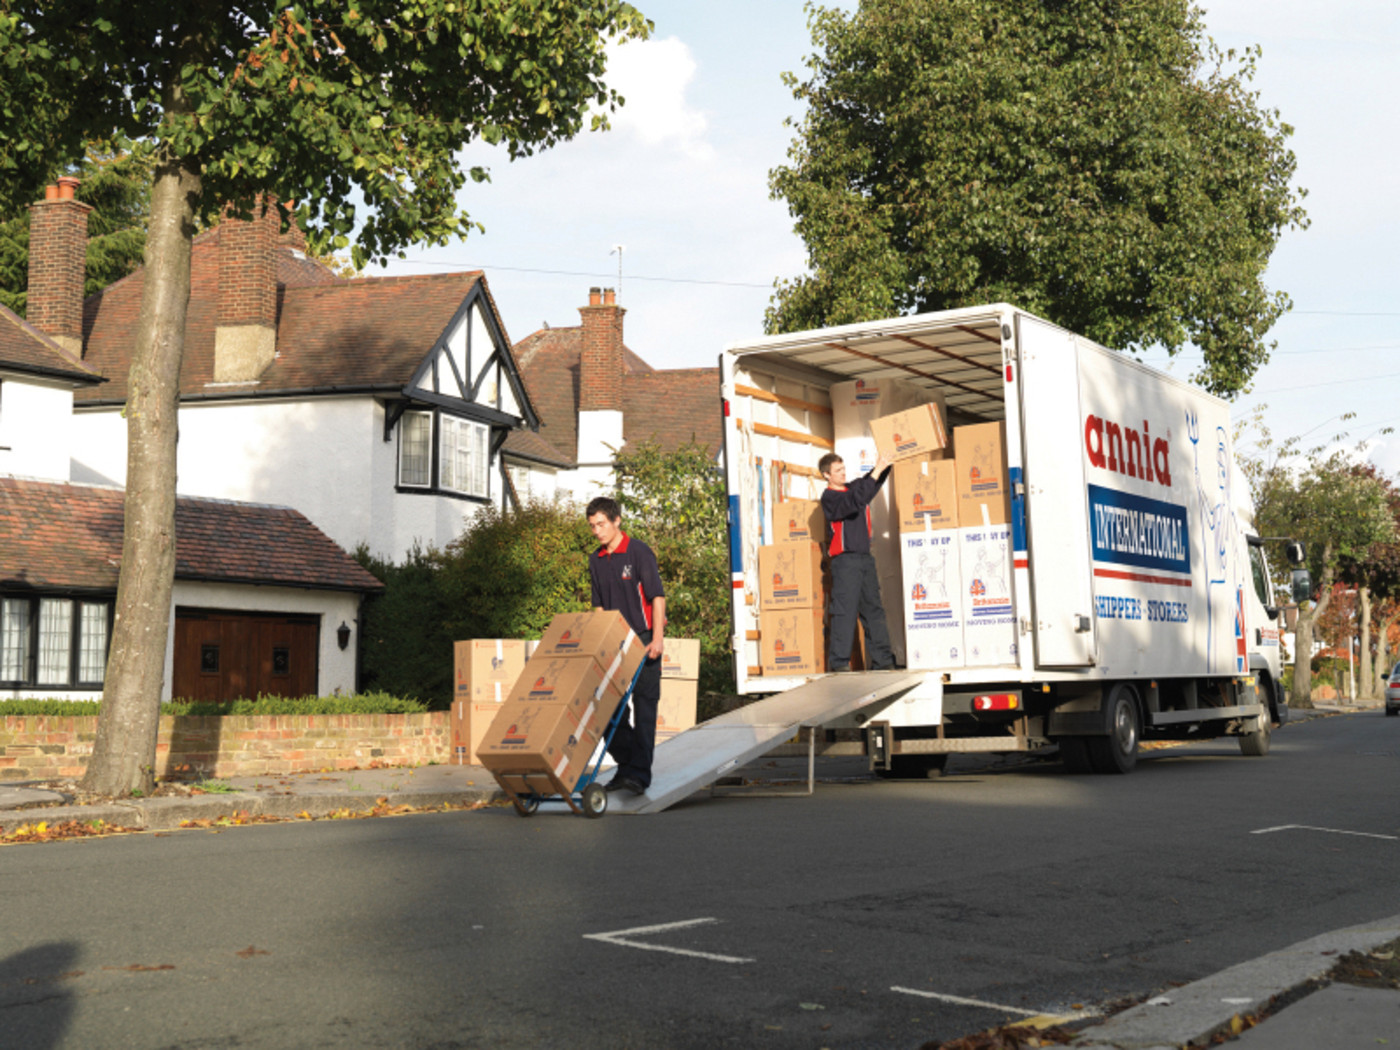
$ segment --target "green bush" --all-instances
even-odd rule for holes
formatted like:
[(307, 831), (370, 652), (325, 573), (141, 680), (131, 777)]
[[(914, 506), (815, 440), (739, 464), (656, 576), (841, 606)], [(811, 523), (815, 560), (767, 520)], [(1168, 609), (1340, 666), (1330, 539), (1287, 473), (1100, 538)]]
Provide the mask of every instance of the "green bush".
[[(223, 703), (178, 700), (161, 704), (161, 714), (175, 716), (264, 715), (402, 714), (423, 712), (429, 709), (421, 702), (381, 692), (294, 698), (266, 696)], [(100, 714), (100, 701), (69, 701), (56, 699), (0, 700), (0, 716), (87, 716)]]
[(450, 705), (452, 690), (452, 635), (446, 624), (448, 610), (439, 582), (439, 567), (435, 552), (425, 552), (415, 546), (400, 565), (374, 557), (362, 544), (355, 553), (356, 560), (385, 584), (385, 591), (367, 597), (361, 609), (361, 672), (363, 689), (422, 699), (433, 709), (444, 709)]

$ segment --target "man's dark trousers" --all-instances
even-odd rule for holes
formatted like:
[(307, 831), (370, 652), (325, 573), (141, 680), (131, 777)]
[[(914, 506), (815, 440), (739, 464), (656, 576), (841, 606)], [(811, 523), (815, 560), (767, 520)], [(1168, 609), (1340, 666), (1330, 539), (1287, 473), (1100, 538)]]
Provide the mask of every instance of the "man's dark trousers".
[[(618, 726), (607, 752), (617, 763), (616, 777), (633, 777), (645, 787), (650, 786), (661, 678), (661, 658), (657, 657), (645, 660), (632, 695), (630, 724), (626, 717)], [(650, 646), (653, 633), (649, 631), (639, 634), (643, 647)]]
[(832, 581), (829, 632), (830, 647), (829, 666), (832, 671), (848, 670), (854, 642), (857, 617), (865, 627), (867, 667), (872, 670), (890, 669), (894, 666), (888, 631), (880, 594), (876, 562), (872, 554), (847, 552), (834, 557), (831, 562)]

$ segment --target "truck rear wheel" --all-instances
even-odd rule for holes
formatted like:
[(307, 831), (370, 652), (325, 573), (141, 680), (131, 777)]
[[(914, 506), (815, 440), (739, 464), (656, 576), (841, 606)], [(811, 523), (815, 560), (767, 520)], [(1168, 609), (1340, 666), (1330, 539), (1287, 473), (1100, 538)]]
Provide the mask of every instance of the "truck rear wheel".
[(1106, 713), (1109, 731), (1106, 736), (1094, 736), (1085, 738), (1090, 760), (1096, 772), (1103, 774), (1125, 774), (1132, 771), (1136, 763), (1138, 745), (1141, 733), (1141, 716), (1136, 694), (1130, 685), (1120, 683), (1111, 689), (1106, 707)]
[(1263, 713), (1258, 717), (1255, 729), (1240, 734), (1238, 738), (1241, 752), (1244, 756), (1259, 757), (1267, 755), (1270, 749), (1272, 721), (1265, 690), (1265, 679), (1261, 676), (1256, 676), (1254, 690), (1255, 699), (1263, 707)]

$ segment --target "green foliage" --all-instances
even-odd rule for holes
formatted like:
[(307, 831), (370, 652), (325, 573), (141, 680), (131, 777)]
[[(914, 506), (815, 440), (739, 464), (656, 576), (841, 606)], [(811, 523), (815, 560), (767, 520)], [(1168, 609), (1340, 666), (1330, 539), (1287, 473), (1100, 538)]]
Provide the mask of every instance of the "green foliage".
[(667, 453), (652, 441), (629, 449), (616, 458), (615, 470), (625, 529), (647, 542), (655, 551), (667, 599), (667, 635), (699, 638), (701, 645), (701, 690), (732, 693), (734, 684), (731, 646), (731, 592), (728, 562), (727, 501), (723, 477), (709, 448), (691, 442)]
[(363, 543), (354, 554), (357, 561), (385, 584), (385, 591), (365, 597), (361, 610), (361, 670), (365, 687), (397, 695), (421, 698), (436, 710), (450, 706), (452, 691), (452, 637), (446, 626), (447, 606), (439, 585), (437, 560), (415, 546), (400, 565), (372, 556)]
[(585, 610), (591, 608), (587, 557), (596, 547), (582, 510), (573, 504), (531, 500), (517, 510), (503, 511), (495, 507), (484, 507), (468, 525), (462, 535), (436, 557), (440, 570), (439, 584), (447, 612), (445, 625), (454, 638), (538, 638), (556, 613)]
[[(368, 692), (349, 695), (334, 694), (325, 696), (294, 698), (261, 695), (255, 699), (241, 699), (225, 703), (217, 703), (180, 700), (162, 703), (161, 716), (387, 714), (424, 712), (429, 709), (420, 702), (382, 692)], [(91, 716), (101, 714), (101, 701), (75, 701), (51, 699), (0, 700), (0, 716)]]
[[(457, 199), (468, 178), (482, 182), (488, 172), (458, 166), (457, 153), (475, 139), (505, 144), (514, 159), (569, 138), (582, 129), (589, 106), (608, 111), (622, 100), (602, 83), (605, 37), (645, 37), (651, 24), (622, 0), (563, 0), (547, 3), (500, 0), (310, 0), (295, 4), (258, 0), (237, 5), (135, 4), (113, 0), (29, 0), (0, 6), (0, 205), (16, 206), (60, 164), (76, 163), (89, 140), (119, 136), (151, 143), (162, 156), (199, 175), (196, 209), (208, 223), (229, 200), (246, 210), (266, 191), (295, 202), (313, 246), (343, 249), (356, 226), (355, 263), (384, 258), (411, 242), (445, 243), (471, 226)], [(592, 126), (607, 125), (600, 111)]]
[[(85, 295), (91, 295), (136, 270), (141, 264), (145, 247), (151, 176), (149, 153), (124, 143), (90, 143), (81, 165), (71, 172), (81, 180), (80, 199), (95, 209), (89, 213), (86, 261)], [(0, 223), (0, 302), (24, 317), (27, 297), (29, 229), (30, 217), (27, 205), (14, 210), (15, 217)], [(44, 187), (53, 180), (46, 178), (28, 189), (28, 202), (44, 199)]]
[(770, 172), (771, 194), (785, 201), (808, 250), (809, 275), (779, 283), (766, 325), (775, 332), (998, 301), (1015, 303), (1117, 350), (1198, 345), (1207, 361), (1197, 380), (1219, 394), (1241, 391), (1269, 354), (1264, 335), (1290, 303), (1261, 282), (1281, 230), (1307, 222), (1291, 180), (1296, 160), (1284, 144), (1292, 129), (1259, 105), (1251, 86), (1258, 50), (1221, 54), (1204, 35), (1200, 9), (1186, 0), (1074, 0), (1009, 4), (986, 0), (864, 0), (856, 12), (808, 6), (814, 47), (805, 80), (786, 79), (805, 111), (785, 165)]

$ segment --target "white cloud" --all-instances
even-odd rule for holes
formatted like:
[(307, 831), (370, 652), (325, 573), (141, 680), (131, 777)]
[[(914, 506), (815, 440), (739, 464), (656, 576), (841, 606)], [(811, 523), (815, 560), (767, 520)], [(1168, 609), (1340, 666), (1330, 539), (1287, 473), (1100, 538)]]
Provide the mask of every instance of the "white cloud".
[(692, 160), (709, 160), (714, 151), (705, 138), (708, 127), (707, 115), (688, 104), (686, 93), (696, 76), (698, 65), (689, 46), (675, 36), (665, 38), (609, 45), (606, 82), (624, 97), (625, 103), (610, 119), (616, 132), (634, 136), (648, 146), (671, 146)]

